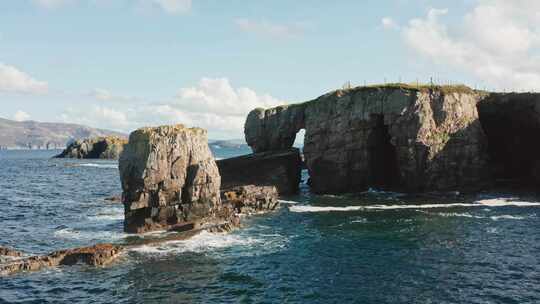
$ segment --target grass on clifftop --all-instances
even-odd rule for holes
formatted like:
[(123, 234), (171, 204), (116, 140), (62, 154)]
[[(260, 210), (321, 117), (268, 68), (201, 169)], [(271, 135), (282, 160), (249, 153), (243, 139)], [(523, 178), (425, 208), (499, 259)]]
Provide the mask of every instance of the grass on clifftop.
[(343, 91), (348, 91), (350, 90), (357, 91), (373, 89), (394, 89), (411, 90), (424, 91), (431, 90), (440, 91), (444, 94), (459, 93), (475, 93), (475, 90), (467, 86), (462, 84), (448, 85), (443, 85), (419, 83), (389, 83), (385, 84), (376, 84), (372, 85), (362, 86), (353, 87), (349, 89), (343, 89)]
[(446, 95), (448, 94), (457, 93), (471, 94), (478, 93), (488, 93), (480, 90), (475, 90), (465, 85), (461, 84), (445, 85), (418, 83), (387, 83), (385, 84), (375, 84), (363, 86), (357, 86), (355, 87), (338, 89), (325, 94), (315, 99), (302, 102), (288, 104), (275, 107), (273, 108), (279, 108), (284, 109), (296, 106), (301, 106), (314, 101), (322, 97), (334, 94), (343, 95), (352, 92), (386, 89), (395, 89), (426, 92), (430, 90), (435, 91), (439, 91)]

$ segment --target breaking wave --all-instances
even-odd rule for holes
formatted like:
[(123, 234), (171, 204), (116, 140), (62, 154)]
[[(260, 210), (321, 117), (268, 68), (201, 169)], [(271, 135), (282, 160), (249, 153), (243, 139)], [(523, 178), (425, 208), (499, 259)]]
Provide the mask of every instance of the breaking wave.
[(113, 221), (124, 220), (124, 213), (123, 209), (119, 208), (104, 208), (97, 213), (92, 215), (88, 216), (88, 219), (94, 221)]
[(242, 246), (245, 247), (261, 243), (264, 241), (250, 237), (243, 237), (239, 235), (231, 234), (217, 234), (204, 231), (199, 234), (186, 240), (166, 242), (162, 244), (154, 246), (145, 245), (133, 248), (132, 251), (147, 254), (165, 254), (189, 252), (205, 252), (211, 249), (217, 249)]
[(266, 254), (284, 247), (287, 242), (286, 238), (279, 234), (261, 234), (256, 237), (241, 234), (221, 233), (212, 233), (204, 231), (186, 240), (164, 242), (158, 245), (145, 245), (135, 247), (129, 250), (142, 254), (147, 254), (155, 256), (176, 254), (189, 252), (198, 253), (216, 253), (221, 249), (229, 249), (238, 250), (240, 255), (249, 255)]
[(285, 200), (279, 200), (277, 201), (281, 204), (297, 204), (300, 202), (295, 201)]
[(337, 207), (327, 206), (312, 206), (308, 205), (294, 206), (289, 206), (289, 210), (292, 212), (343, 212), (352, 211), (375, 210), (387, 210), (410, 209), (421, 209), (444, 208), (467, 207), (503, 207), (507, 206), (524, 207), (540, 206), (540, 202), (532, 202), (520, 201), (509, 199), (487, 199), (483, 200), (480, 200), (473, 203), (461, 203), (437, 204), (389, 205), (376, 205), (354, 206)]

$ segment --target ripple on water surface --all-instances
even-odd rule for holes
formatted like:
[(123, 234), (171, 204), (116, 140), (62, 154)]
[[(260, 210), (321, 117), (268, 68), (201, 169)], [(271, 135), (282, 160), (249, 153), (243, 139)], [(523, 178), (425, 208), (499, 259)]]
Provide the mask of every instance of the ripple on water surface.
[[(257, 216), (245, 219), (245, 227), (230, 234), (201, 233), (192, 239), (136, 248), (126, 252), (112, 265), (95, 268), (84, 266), (52, 268), (42, 272), (0, 278), (0, 302), (53, 303), (256, 303), (261, 302), (284, 303), (540, 303), (540, 267), (539, 204), (537, 199), (520, 196), (498, 195), (479, 196), (472, 199), (456, 196), (444, 199), (411, 197), (400, 193), (370, 191), (357, 195), (331, 196), (311, 195), (303, 186), (300, 196), (284, 198), (281, 210), (270, 216)], [(116, 162), (61, 160), (48, 158), (54, 154), (40, 151), (10, 152), (0, 151), (0, 204), (4, 205), (0, 214), (0, 244), (35, 253), (108, 241), (127, 241), (132, 237), (122, 231), (123, 205), (106, 202), (105, 198), (121, 193)], [(154, 237), (165, 232), (155, 232), (141, 237)], [(216, 154), (219, 158), (232, 155)]]

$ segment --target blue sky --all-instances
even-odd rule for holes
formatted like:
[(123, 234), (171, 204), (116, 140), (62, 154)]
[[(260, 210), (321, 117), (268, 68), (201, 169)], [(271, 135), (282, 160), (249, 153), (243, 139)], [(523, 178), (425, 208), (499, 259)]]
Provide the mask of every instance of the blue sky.
[(46, 121), (73, 122), (128, 132), (144, 125), (183, 123), (207, 128), (212, 138), (241, 138), (244, 117), (252, 108), (307, 100), (339, 87), (348, 80), (354, 84), (425, 80), (431, 78), (502, 90), (532, 90), (540, 87), (538, 47), (539, 1), (525, 0), (506, 1), (500, 0), (463, 0), (459, 1), (393, 0), (380, 1), (271, 0), (11, 0), (0, 3), (0, 117)]

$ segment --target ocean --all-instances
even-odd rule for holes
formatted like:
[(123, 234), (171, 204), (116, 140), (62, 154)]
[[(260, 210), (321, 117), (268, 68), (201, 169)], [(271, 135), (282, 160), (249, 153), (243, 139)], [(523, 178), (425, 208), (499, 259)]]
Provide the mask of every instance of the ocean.
[[(104, 267), (77, 266), (52, 268), (42, 271), (0, 277), (0, 303), (540, 303), (540, 198), (532, 194), (498, 193), (427, 195), (408, 195), (371, 189), (365, 192), (340, 196), (311, 194), (304, 183), (299, 195), (283, 198), (281, 208), (276, 213), (245, 218), (243, 228), (227, 234), (202, 233), (189, 240), (171, 242), (152, 247), (142, 246), (126, 252), (112, 264)], [(98, 242), (126, 242), (135, 237), (122, 232), (123, 206), (104, 199), (121, 193), (117, 161), (50, 159), (57, 151), (0, 151), (0, 246), (8, 246), (33, 254), (45, 253), (53, 250), (94, 244)], [(249, 153), (247, 149), (222, 148), (213, 150), (218, 159)], [(307, 181), (307, 172), (303, 172), (303, 181)], [(153, 237), (151, 233), (141, 237)]]

